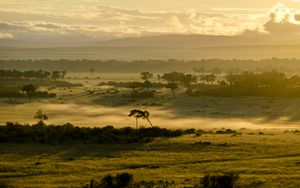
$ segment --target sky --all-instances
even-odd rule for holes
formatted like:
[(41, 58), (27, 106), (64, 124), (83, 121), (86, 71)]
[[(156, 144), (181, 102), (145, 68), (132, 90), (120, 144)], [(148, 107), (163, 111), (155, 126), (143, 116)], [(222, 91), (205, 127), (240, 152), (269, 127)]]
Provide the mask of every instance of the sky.
[(300, 26), (297, 15), (300, 14), (300, 0), (244, 0), (240, 1), (232, 0), (155, 0), (148, 1), (144, 0), (28, 0), (0, 0), (0, 41), (9, 40), (39, 42), (87, 42), (108, 40), (112, 39), (145, 36), (168, 34), (192, 34), (215, 35), (268, 34), (280, 34), (284, 37), (283, 33), (290, 33), (295, 36), (300, 30)]

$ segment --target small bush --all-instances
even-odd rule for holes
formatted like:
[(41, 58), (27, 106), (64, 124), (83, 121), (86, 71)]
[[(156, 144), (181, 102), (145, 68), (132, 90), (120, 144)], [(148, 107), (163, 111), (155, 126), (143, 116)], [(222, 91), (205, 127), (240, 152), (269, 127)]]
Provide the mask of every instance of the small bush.
[(0, 182), (0, 188), (8, 188), (9, 187), (6, 183), (2, 182)]
[(204, 188), (233, 188), (236, 181), (238, 180), (239, 176), (231, 173), (232, 174), (218, 175), (205, 175), (201, 181), (201, 185), (202, 184)]
[(224, 131), (225, 130), (220, 130), (216, 131), (216, 134), (240, 134), (236, 131), (231, 129), (227, 129)]
[(117, 187), (127, 187), (133, 180), (133, 175), (132, 175), (128, 173), (121, 173), (123, 174), (119, 174), (115, 177), (116, 181)]
[(184, 130), (184, 134), (195, 134), (196, 130), (192, 128), (193, 129), (188, 129)]
[(101, 179), (100, 183), (97, 183), (93, 180), (91, 180), (89, 185), (84, 186), (84, 188), (124, 188), (129, 187), (129, 185), (133, 183), (133, 175), (132, 175), (128, 173), (123, 173), (119, 174), (115, 175), (117, 176), (107, 175)]
[(129, 97), (134, 98), (153, 98), (154, 96), (155, 91), (153, 90), (132, 90), (130, 93)]

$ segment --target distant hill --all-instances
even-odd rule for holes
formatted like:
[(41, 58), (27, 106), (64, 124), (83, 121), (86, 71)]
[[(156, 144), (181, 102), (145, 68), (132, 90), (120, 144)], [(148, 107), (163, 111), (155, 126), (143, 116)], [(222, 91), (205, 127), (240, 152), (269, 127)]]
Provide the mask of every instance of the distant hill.
[(143, 37), (127, 38), (96, 42), (91, 42), (85, 41), (78, 43), (55, 42), (49, 43), (38, 43), (22, 41), (11, 39), (0, 42), (0, 59), (97, 59), (106, 60), (110, 59), (123, 60), (158, 59), (204, 59), (215, 58), (230, 59), (234, 58), (241, 59), (257, 59), (277, 57), (280, 58), (300, 58), (300, 39), (294, 38), (294, 36), (287, 38), (273, 37), (275, 36), (262, 34), (251, 35), (243, 34), (235, 36), (192, 35), (184, 35), (175, 34), (171, 35), (149, 36)]
[(0, 59), (86, 59), (109, 60), (113, 59), (118, 60), (136, 60), (159, 59), (181, 59), (192, 60), (216, 58), (227, 59), (259, 59), (276, 57), (281, 58), (300, 58), (300, 45), (250, 45), (248, 46), (235, 46), (213, 47), (186, 48), (182, 47), (175, 48), (167, 47), (94, 47), (96, 46), (88, 47), (72, 47), (30, 48), (0, 47)]
[(211, 47), (234, 46), (239, 46), (243, 45), (244, 46), (253, 45), (272, 44), (267, 40), (263, 40), (260, 38), (248, 37), (240, 35), (241, 36), (225, 36), (203, 35), (185, 35), (176, 34), (172, 35), (148, 36), (144, 37), (128, 38), (118, 39), (106, 41), (99, 42), (96, 46), (101, 47), (142, 47), (153, 48), (157, 47), (174, 48), (190, 48)]
[(294, 36), (290, 37), (278, 37), (270, 35), (262, 34), (257, 33), (248, 35), (247, 33), (243, 33), (239, 35), (230, 36), (220, 35), (209, 35), (187, 34), (173, 34), (153, 36), (148, 36), (128, 38), (124, 38), (111, 40), (101, 41), (85, 41), (84, 39), (75, 41), (31, 41), (27, 41), (12, 39), (2, 39), (0, 42), (0, 47), (22, 47), (37, 48), (44, 47), (42, 48), (53, 47), (74, 47), (117, 48), (182, 48), (196, 48), (219, 47), (253, 46), (288, 45), (300, 45), (300, 38)]
[(156, 48), (191, 48), (214, 47), (224, 47), (228, 46), (232, 47), (237, 46), (250, 46), (283, 45), (300, 45), (300, 39), (297, 35), (293, 36), (288, 36), (283, 38), (275, 35), (264, 34), (256, 33), (252, 34), (242, 33), (243, 34), (233, 36), (211, 35), (198, 35), (194, 34), (188, 35), (179, 34), (167, 35), (151, 36), (130, 38), (126, 38), (104, 41), (99, 42), (94, 45), (100, 47), (133, 47)]

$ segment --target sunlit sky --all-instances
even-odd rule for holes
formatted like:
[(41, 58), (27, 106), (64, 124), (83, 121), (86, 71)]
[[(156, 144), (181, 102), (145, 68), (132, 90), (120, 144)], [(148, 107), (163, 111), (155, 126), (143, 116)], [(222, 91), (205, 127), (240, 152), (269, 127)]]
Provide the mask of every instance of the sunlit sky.
[(247, 30), (263, 33), (271, 33), (290, 32), (293, 34), (300, 32), (300, 27), (295, 18), (300, 10), (300, 2), (297, 0), (244, 0), (240, 1), (234, 0), (155, 0), (148, 1), (144, 0), (29, 0), (0, 0), (0, 41), (6, 39), (25, 41), (35, 41), (39, 42), (48, 41), (61, 42), (76, 41), (98, 41), (119, 38), (167, 34), (171, 33), (186, 34), (227, 35), (238, 35)]
[(54, 11), (61, 10), (70, 11), (70, 8), (80, 9), (84, 9), (88, 11), (100, 5), (115, 6), (126, 8), (134, 9), (138, 9), (146, 11), (185, 11), (191, 9), (203, 10), (208, 11), (217, 8), (231, 8), (235, 9), (239, 8), (244, 9), (268, 9), (278, 3), (282, 3), (290, 7), (296, 8), (300, 8), (299, 0), (280, 0), (282, 1), (274, 0), (244, 0), (240, 1), (232, 0), (153, 0), (149, 1), (143, 0), (0, 0), (1, 6), (3, 9), (5, 8), (17, 10), (31, 10), (38, 11), (43, 10)]

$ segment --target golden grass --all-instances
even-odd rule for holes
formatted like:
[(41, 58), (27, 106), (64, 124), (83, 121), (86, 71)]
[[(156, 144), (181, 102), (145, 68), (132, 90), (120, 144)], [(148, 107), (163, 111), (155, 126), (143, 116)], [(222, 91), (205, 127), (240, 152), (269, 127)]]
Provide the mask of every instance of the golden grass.
[[(191, 135), (172, 139), (159, 139), (150, 144), (106, 145), (48, 145), (26, 144), (0, 144), (0, 179), (12, 185), (19, 187), (68, 187), (72, 186), (77, 187), (89, 182), (92, 177), (98, 179), (107, 174), (115, 174), (121, 172), (128, 172), (133, 174), (136, 180), (174, 180), (178, 185), (185, 186), (191, 185), (197, 183), (200, 177), (208, 173), (217, 173), (234, 172), (240, 174), (241, 178), (237, 183), (241, 186), (257, 187), (260, 183), (264, 187), (300, 187), (300, 152), (299, 143), (300, 139), (299, 134), (293, 133), (282, 133), (282, 131), (266, 131), (264, 135), (258, 135), (258, 131), (248, 130), (243, 130), (243, 134), (239, 136), (208, 134), (197, 137)], [(200, 142), (211, 142), (211, 146), (199, 143)]]

